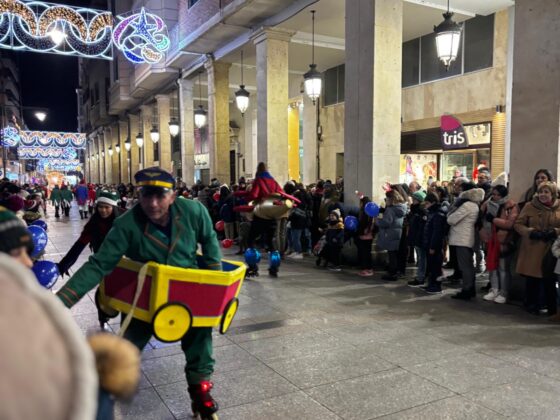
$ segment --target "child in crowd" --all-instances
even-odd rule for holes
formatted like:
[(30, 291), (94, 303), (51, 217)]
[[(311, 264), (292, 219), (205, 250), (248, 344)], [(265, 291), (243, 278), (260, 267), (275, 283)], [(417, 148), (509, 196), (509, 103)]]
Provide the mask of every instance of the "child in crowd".
[(408, 282), (408, 285), (412, 287), (419, 287), (424, 285), (426, 270), (426, 250), (423, 246), (423, 240), (424, 228), (427, 218), (427, 211), (424, 205), (424, 201), (426, 194), (422, 191), (417, 191), (412, 194), (412, 203), (409, 216), (408, 245), (414, 247), (417, 257), (417, 276), (412, 280)]
[(323, 260), (330, 271), (341, 271), (340, 264), (340, 256), (344, 242), (344, 225), (341, 217), (341, 213), (339, 209), (334, 209), (329, 214), (327, 221), (327, 227), (325, 231), (325, 244), (319, 255), (319, 257), (316, 264), (319, 266)]
[(358, 250), (358, 258), (361, 271), (357, 274), (363, 277), (369, 277), (373, 276), (372, 255), (372, 244), (375, 231), (375, 224), (374, 219), (366, 214), (365, 207), (371, 200), (366, 195), (360, 199), (359, 223), (356, 242)]
[(424, 205), (427, 212), (427, 219), (423, 230), (422, 247), (425, 251), (426, 255), (426, 276), (429, 284), (424, 289), (427, 293), (434, 294), (442, 293), (441, 283), (437, 279), (442, 276), (443, 251), (444, 241), (444, 227), (446, 219), (445, 213), (441, 206), (438, 196), (434, 193), (429, 193), (424, 200)]

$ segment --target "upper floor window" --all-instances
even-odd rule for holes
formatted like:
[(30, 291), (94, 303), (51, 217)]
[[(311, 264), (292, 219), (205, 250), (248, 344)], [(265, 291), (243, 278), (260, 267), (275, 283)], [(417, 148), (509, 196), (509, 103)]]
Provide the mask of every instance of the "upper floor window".
[(344, 102), (344, 88), (345, 68), (345, 64), (328, 69), (323, 73), (323, 99), (322, 97), (323, 106), (326, 106)]
[(461, 43), (457, 58), (447, 71), (437, 56), (435, 40), (435, 34), (433, 33), (403, 43), (402, 56), (402, 86), (406, 87), (433, 81), (482, 69), (492, 67), (493, 63), (494, 29), (494, 14), (487, 16), (479, 16), (465, 21)]
[(188, 0), (188, 6), (189, 8), (196, 4), (199, 0)]

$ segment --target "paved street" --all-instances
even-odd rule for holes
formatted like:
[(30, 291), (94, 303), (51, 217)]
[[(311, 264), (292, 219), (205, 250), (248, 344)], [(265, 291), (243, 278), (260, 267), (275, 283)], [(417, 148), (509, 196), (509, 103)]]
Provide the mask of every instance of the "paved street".
[[(428, 296), (399, 282), (393, 285), (382, 282), (379, 275), (368, 279), (360, 278), (354, 269), (335, 273), (315, 269), (313, 258), (302, 262), (282, 264), (280, 278), (272, 280), (266, 276), (245, 282), (240, 298), (240, 308), (228, 335), (215, 335), (215, 397), (220, 405), (220, 419), (454, 419), (560, 419), (560, 326), (550, 324), (544, 319), (525, 314), (519, 307), (484, 302), (480, 297), (474, 302), (456, 302), (447, 295)], [(143, 353), (142, 378), (138, 394), (131, 403), (118, 405), (116, 419), (190, 419), (190, 406), (183, 371), (184, 360), (179, 345), (166, 345), (153, 340)], [(83, 225), (74, 206), (70, 221), (55, 221), (49, 207), (49, 241), (46, 259), (58, 261), (77, 237)], [(71, 310), (84, 333), (97, 329), (96, 309), (89, 295)], [(79, 267), (88, 257), (83, 255), (74, 268)]]

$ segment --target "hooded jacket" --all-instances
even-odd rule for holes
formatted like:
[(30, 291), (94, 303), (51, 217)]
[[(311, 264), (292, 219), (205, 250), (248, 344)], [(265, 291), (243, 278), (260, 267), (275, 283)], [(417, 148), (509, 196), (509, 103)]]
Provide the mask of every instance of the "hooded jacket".
[(400, 242), (404, 220), (407, 211), (407, 207), (405, 203), (388, 206), (383, 213), (383, 218), (377, 220), (377, 226), (379, 227), (379, 231), (377, 243), (377, 246), (381, 249), (389, 251), (395, 251), (399, 249)]
[(475, 225), (477, 221), (479, 213), (479, 207), (484, 198), (485, 194), (484, 190), (480, 188), (475, 188), (461, 193), (458, 199), (459, 201), (458, 205), (453, 207), (448, 213), (447, 222), (450, 226), (449, 239), (449, 245), (462, 247), (473, 248), (475, 243)]

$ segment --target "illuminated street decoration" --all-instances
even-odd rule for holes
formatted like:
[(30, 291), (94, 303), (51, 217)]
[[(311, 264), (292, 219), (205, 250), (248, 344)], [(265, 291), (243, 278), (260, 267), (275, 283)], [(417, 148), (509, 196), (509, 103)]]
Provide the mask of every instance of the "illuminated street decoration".
[(142, 63), (154, 64), (160, 61), (164, 58), (164, 53), (169, 49), (170, 43), (166, 26), (162, 19), (156, 15), (149, 13), (142, 7), (141, 12), (124, 18), (119, 17), (121, 20), (116, 26), (113, 33), (113, 40), (115, 47), (122, 51), (126, 58), (130, 61), (137, 64)]
[(37, 167), (38, 172), (56, 171), (80, 171), (82, 166), (81, 162), (78, 160), (51, 159), (50, 159), (43, 159), (38, 160)]
[(35, 159), (48, 158), (52, 159), (54, 158), (65, 159), (69, 160), (77, 158), (77, 152), (75, 148), (71, 147), (45, 147), (41, 146), (33, 147), (21, 146), (17, 148), (18, 157), (21, 159)]
[(3, 142), (9, 147), (14, 147), (19, 145), (24, 146), (36, 147), (40, 146), (47, 147), (71, 147), (77, 149), (85, 149), (86, 143), (86, 138), (85, 134), (81, 133), (55, 132), (37, 131), (20, 131), (11, 126), (3, 129)]
[(39, 1), (0, 0), (0, 47), (18, 50), (28, 50), (94, 58), (112, 59), (112, 51), (111, 47), (113, 18), (110, 12), (96, 10), (88, 8), (76, 8), (60, 5), (55, 5)]

